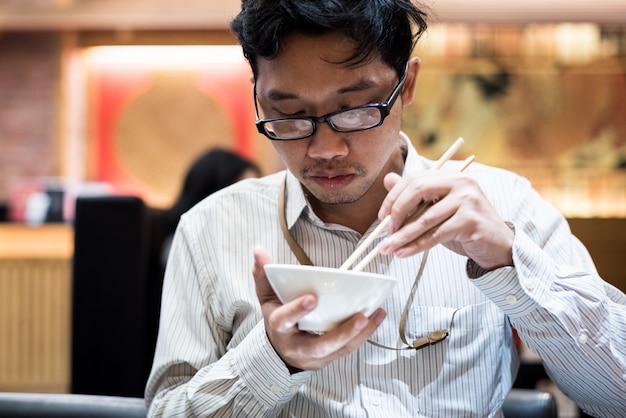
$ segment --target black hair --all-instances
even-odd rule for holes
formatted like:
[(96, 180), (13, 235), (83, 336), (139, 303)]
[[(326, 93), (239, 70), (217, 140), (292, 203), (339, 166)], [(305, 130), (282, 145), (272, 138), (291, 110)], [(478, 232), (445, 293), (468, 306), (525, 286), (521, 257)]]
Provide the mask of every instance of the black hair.
[(418, 40), (427, 28), (425, 8), (416, 6), (409, 0), (242, 0), (241, 10), (231, 23), (231, 29), (236, 35), (255, 76), (258, 74), (257, 57), (272, 59), (279, 53), (284, 37), (294, 32), (310, 35), (320, 35), (331, 32), (341, 33), (355, 42), (354, 54), (344, 61), (352, 66), (379, 58), (401, 75)]
[(260, 176), (261, 172), (256, 164), (229, 150), (215, 148), (205, 153), (196, 159), (187, 172), (179, 197), (172, 207), (168, 209), (164, 217), (165, 230), (170, 234), (174, 231), (178, 223), (180, 216), (204, 198), (217, 191), (236, 182), (246, 170), (250, 169), (254, 171)]

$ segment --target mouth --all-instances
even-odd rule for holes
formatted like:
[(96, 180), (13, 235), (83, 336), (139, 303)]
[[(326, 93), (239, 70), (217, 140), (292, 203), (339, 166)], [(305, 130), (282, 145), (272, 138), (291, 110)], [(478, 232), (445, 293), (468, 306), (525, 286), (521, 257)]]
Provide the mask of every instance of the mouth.
[(355, 175), (353, 174), (314, 174), (309, 177), (317, 184), (324, 188), (333, 189), (339, 189), (346, 186), (354, 179)]

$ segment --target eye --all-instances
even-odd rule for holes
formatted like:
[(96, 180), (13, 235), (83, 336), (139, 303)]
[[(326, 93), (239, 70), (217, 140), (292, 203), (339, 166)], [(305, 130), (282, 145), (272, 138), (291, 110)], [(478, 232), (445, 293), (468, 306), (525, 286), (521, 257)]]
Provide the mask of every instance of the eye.
[(277, 101), (269, 103), (268, 110), (265, 114), (265, 118), (281, 118), (304, 117), (306, 114), (306, 109), (302, 108), (299, 104), (294, 101)]
[(302, 110), (298, 110), (300, 111), (292, 112), (281, 112), (281, 115), (288, 118), (295, 117), (301, 117), (305, 115), (305, 112)]
[(335, 118), (340, 126), (349, 128), (354, 127), (361, 125), (364, 114), (363, 109), (354, 109), (348, 111), (337, 114)]

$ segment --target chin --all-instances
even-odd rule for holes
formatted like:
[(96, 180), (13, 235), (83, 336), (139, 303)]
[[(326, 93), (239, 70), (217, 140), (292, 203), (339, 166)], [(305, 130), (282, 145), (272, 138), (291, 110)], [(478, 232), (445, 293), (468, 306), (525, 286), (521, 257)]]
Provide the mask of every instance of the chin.
[(317, 200), (321, 203), (331, 205), (336, 205), (351, 204), (356, 202), (364, 196), (366, 192), (360, 191), (351, 191), (343, 189), (334, 192), (330, 192), (326, 190), (321, 191), (313, 189), (309, 189), (309, 193)]
[(306, 179), (300, 180), (307, 192), (307, 194), (322, 204), (335, 205), (342, 205), (355, 203), (364, 197), (371, 189), (374, 182), (366, 179), (357, 177), (356, 179), (348, 184), (336, 188), (328, 187), (324, 187), (312, 180)]
[(321, 203), (331, 205), (337, 205), (350, 204), (355, 202), (359, 200), (359, 197), (354, 197), (342, 195), (337, 196), (322, 196), (322, 198), (317, 198)]

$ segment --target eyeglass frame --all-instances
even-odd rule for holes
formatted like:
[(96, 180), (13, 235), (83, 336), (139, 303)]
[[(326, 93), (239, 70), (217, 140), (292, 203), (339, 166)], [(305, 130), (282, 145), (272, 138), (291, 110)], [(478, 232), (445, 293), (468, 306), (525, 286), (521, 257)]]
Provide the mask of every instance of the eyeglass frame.
[[(256, 80), (253, 87), (253, 95), (255, 111), (256, 125), (258, 132), (262, 134), (272, 141), (291, 141), (309, 138), (315, 134), (317, 124), (325, 122), (334, 132), (347, 133), (363, 131), (375, 128), (382, 125), (386, 117), (390, 115), (391, 109), (401, 92), (407, 77), (408, 69), (408, 62), (403, 73), (398, 82), (386, 100), (382, 102), (375, 102), (340, 110), (318, 117), (299, 117), (273, 118), (261, 119), (259, 116), (256, 84)], [(374, 125), (364, 128), (342, 130), (337, 128), (330, 119), (335, 116), (342, 113), (366, 108), (377, 108), (380, 114), (380, 121)], [(305, 120), (310, 122), (312, 126), (311, 132), (306, 136), (291, 138), (279, 138), (271, 136), (265, 127), (265, 123), (285, 120)]]

